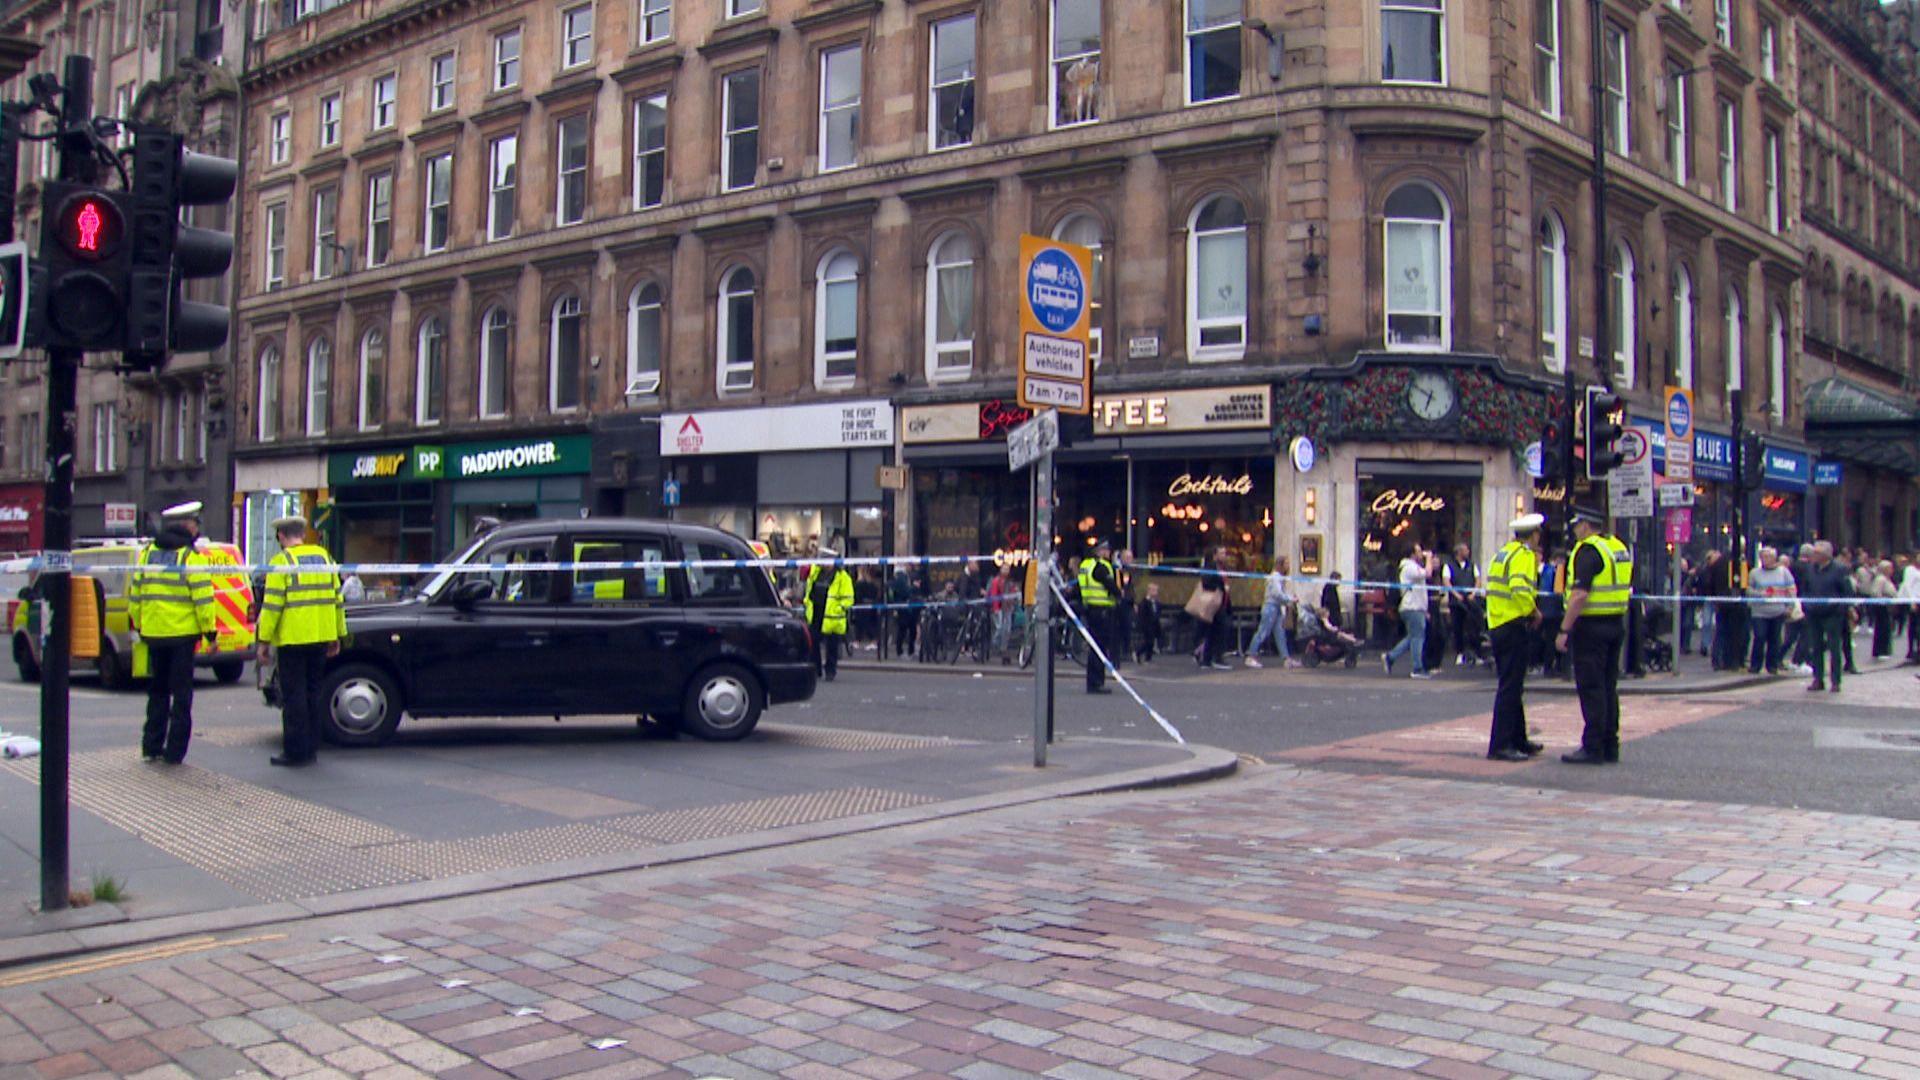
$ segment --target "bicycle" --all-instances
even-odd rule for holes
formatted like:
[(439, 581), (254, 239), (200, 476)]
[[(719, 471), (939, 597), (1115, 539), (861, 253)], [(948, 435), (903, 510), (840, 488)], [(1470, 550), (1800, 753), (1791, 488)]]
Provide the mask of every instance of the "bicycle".
[[(1070, 620), (1063, 614), (1056, 612), (1052, 617), (1053, 648), (1056, 658), (1065, 658), (1084, 666), (1090, 654), (1085, 639)], [(1016, 631), (1020, 638), (1018, 661), (1023, 670), (1031, 665), (1036, 651), (1037, 641), (1035, 630), (1036, 623), (1032, 616), (1032, 608), (1025, 608), (1025, 629)]]

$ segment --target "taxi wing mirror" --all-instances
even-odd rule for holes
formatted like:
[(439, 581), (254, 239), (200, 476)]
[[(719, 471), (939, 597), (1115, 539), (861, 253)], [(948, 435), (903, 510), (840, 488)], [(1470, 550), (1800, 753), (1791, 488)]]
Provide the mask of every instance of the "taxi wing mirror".
[(450, 592), (449, 601), (459, 610), (470, 610), (478, 604), (490, 598), (493, 593), (493, 583), (487, 578), (473, 578), (457, 583)]

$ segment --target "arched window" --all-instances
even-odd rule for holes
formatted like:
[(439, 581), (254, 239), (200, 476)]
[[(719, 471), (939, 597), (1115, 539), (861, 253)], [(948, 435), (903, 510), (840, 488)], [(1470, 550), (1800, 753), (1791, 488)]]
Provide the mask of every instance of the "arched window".
[(362, 336), (359, 347), (357, 425), (362, 431), (378, 429), (385, 411), (386, 344), (384, 330), (376, 327), (368, 329)]
[(1725, 374), (1725, 387), (1729, 395), (1744, 387), (1744, 305), (1737, 287), (1730, 285), (1726, 291), (1723, 306), (1723, 335)]
[(1085, 213), (1071, 215), (1059, 223), (1053, 234), (1054, 239), (1088, 248), (1091, 255), (1091, 277), (1087, 283), (1090, 335), (1090, 359), (1096, 368), (1103, 358), (1104, 263), (1105, 259), (1102, 227), (1098, 219)]
[(482, 419), (500, 418), (507, 414), (512, 330), (511, 316), (503, 306), (491, 306), (484, 314), (481, 321), (481, 331), (478, 411)]
[(1635, 259), (1631, 248), (1624, 240), (1614, 246), (1610, 263), (1611, 289), (1608, 301), (1612, 332), (1613, 356), (1616, 384), (1624, 388), (1637, 387), (1638, 377), (1636, 360), (1638, 343), (1637, 338)]
[(926, 355), (928, 381), (963, 379), (972, 373), (975, 313), (974, 248), (971, 237), (962, 232), (951, 232), (937, 239), (930, 251), (927, 273), (925, 307), (927, 330)]
[(1428, 184), (1415, 182), (1400, 186), (1388, 198), (1385, 205), (1385, 253), (1384, 270), (1385, 343), (1390, 350), (1443, 351), (1451, 347), (1451, 252), (1449, 207), (1443, 196)]
[(717, 369), (717, 387), (720, 393), (752, 389), (755, 381), (756, 280), (752, 271), (744, 266), (733, 269), (723, 278), (718, 302)]
[(1777, 304), (1772, 308), (1769, 321), (1768, 370), (1769, 413), (1776, 422), (1785, 420), (1788, 395), (1787, 377), (1789, 343), (1786, 312), (1783, 307)]
[(415, 421), (420, 426), (438, 425), (443, 419), (446, 382), (447, 337), (445, 323), (439, 316), (432, 316), (421, 323), (417, 336), (416, 353)]
[(554, 302), (551, 312), (549, 359), (550, 412), (564, 412), (578, 409), (582, 402), (584, 331), (583, 307), (579, 297), (570, 294), (561, 296)]
[(816, 386), (822, 388), (850, 386), (857, 374), (859, 331), (859, 285), (858, 260), (852, 252), (841, 249), (828, 254), (816, 267), (814, 364)]
[(1841, 344), (1850, 349), (1861, 351), (1865, 339), (1862, 313), (1857, 304), (1859, 286), (1856, 277), (1850, 272), (1847, 276), (1843, 288), (1842, 297), (1843, 317), (1840, 340)]
[(278, 438), (280, 431), (281, 354), (277, 346), (269, 345), (262, 351), (259, 362), (257, 415), (259, 440), (263, 442), (273, 441)]
[(1557, 215), (1549, 213), (1541, 218), (1538, 230), (1538, 312), (1542, 362), (1549, 373), (1565, 372), (1567, 363), (1568, 297), (1566, 233)]
[(309, 345), (305, 375), (305, 397), (306, 433), (310, 436), (324, 435), (327, 429), (330, 404), (332, 349), (329, 337), (322, 336), (314, 339)]
[(629, 296), (627, 310), (627, 394), (653, 394), (659, 392), (663, 335), (662, 315), (663, 305), (662, 291), (657, 284), (636, 285)]
[(1672, 317), (1673, 334), (1672, 351), (1675, 383), (1682, 388), (1693, 389), (1695, 330), (1695, 299), (1690, 271), (1684, 264), (1675, 264), (1673, 269), (1672, 290)]
[(1187, 260), (1188, 294), (1187, 336), (1189, 358), (1195, 361), (1238, 360), (1245, 355), (1248, 336), (1248, 236), (1246, 210), (1236, 198), (1218, 194), (1195, 208), (1189, 223)]

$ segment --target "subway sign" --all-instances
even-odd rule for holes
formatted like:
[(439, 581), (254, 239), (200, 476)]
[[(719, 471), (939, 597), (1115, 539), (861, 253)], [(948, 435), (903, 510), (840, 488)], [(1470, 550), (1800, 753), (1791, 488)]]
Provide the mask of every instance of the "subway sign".
[(453, 479), (480, 479), (589, 473), (591, 461), (590, 436), (572, 435), (444, 445), (426, 445), (333, 453), (329, 459), (329, 480), (334, 486)]

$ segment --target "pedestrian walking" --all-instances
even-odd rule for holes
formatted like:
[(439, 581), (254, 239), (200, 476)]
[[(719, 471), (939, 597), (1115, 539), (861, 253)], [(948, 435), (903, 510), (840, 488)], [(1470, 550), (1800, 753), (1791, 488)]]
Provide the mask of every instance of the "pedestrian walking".
[(1108, 629), (1112, 644), (1108, 654), (1116, 668), (1124, 662), (1123, 658), (1132, 655), (1133, 620), (1134, 552), (1124, 549), (1117, 552), (1114, 570), (1119, 587), (1115, 605), (1111, 613), (1112, 622)]
[(1907, 663), (1920, 663), (1920, 554), (1907, 563), (1907, 571), (1901, 575), (1901, 600), (1907, 601)]
[(1866, 596), (1875, 601), (1871, 606), (1870, 615), (1872, 626), (1871, 656), (1876, 660), (1892, 660), (1893, 641), (1894, 603), (1899, 594), (1899, 588), (1894, 579), (1894, 564), (1889, 560), (1883, 560), (1878, 565)]
[(257, 635), (257, 663), (277, 663), (283, 732), (283, 752), (268, 759), (274, 766), (303, 767), (314, 762), (326, 713), (321, 688), (326, 659), (337, 656), (347, 632), (342, 581), (326, 549), (307, 542), (308, 522), (297, 515), (278, 518), (271, 525), (282, 550), (269, 561)]
[(1543, 750), (1542, 746), (1529, 740), (1524, 707), (1525, 678), (1530, 663), (1531, 641), (1542, 621), (1537, 602), (1541, 532), (1546, 519), (1536, 512), (1514, 519), (1509, 526), (1515, 536), (1491, 560), (1486, 575), (1486, 607), (1497, 679), (1488, 754), (1489, 759), (1513, 762), (1526, 761)]
[(1394, 662), (1401, 657), (1411, 654), (1413, 664), (1412, 679), (1428, 679), (1432, 677), (1426, 666), (1426, 640), (1429, 605), (1428, 590), (1429, 566), (1426, 552), (1416, 543), (1412, 551), (1399, 566), (1399, 582), (1402, 588), (1399, 611), (1403, 627), (1403, 636), (1397, 644), (1383, 656), (1383, 665), (1387, 674), (1392, 675)]
[(1198, 591), (1218, 596), (1207, 601), (1213, 608), (1212, 618), (1201, 620), (1199, 632), (1200, 641), (1195, 651), (1196, 662), (1201, 668), (1230, 669), (1224, 660), (1226, 634), (1231, 626), (1231, 597), (1224, 571), (1228, 554), (1224, 548), (1216, 548), (1210, 554), (1198, 582)]
[(161, 512), (162, 527), (154, 539), (140, 551), (128, 592), (129, 623), (147, 652), (149, 677), (145, 724), (142, 733), (143, 759), (180, 765), (186, 755), (192, 732), (194, 655), (200, 640), (216, 641), (213, 591), (205, 557), (197, 551), (202, 503), (195, 501), (171, 506)]
[(1760, 566), (1750, 576), (1746, 595), (1756, 600), (1751, 609), (1752, 642), (1748, 665), (1749, 673), (1756, 674), (1763, 670), (1770, 674), (1781, 674), (1783, 661), (1784, 626), (1791, 601), (1797, 595), (1793, 573), (1780, 563), (1778, 551), (1767, 546), (1760, 551)]
[(895, 626), (894, 655), (902, 658), (914, 656), (920, 613), (914, 602), (920, 598), (917, 594), (914, 583), (907, 570), (903, 567), (896, 569), (889, 584), (888, 600), (891, 607)]
[(1289, 577), (1290, 565), (1286, 556), (1282, 555), (1277, 559), (1273, 570), (1264, 581), (1265, 589), (1259, 625), (1254, 638), (1247, 648), (1244, 660), (1245, 666), (1256, 669), (1263, 667), (1257, 655), (1270, 640), (1276, 644), (1278, 654), (1287, 668), (1300, 666), (1291, 653), (1285, 625), (1286, 614), (1293, 602), (1289, 589)]
[(815, 647), (813, 662), (816, 674), (828, 681), (835, 681), (841, 648), (848, 629), (848, 617), (854, 602), (855, 590), (851, 576), (839, 562), (839, 552), (824, 545), (817, 550), (820, 560), (809, 565), (803, 594), (807, 622), (811, 629)]
[[(1111, 559), (1112, 548), (1107, 540), (1097, 542), (1093, 556), (1081, 561), (1078, 579), (1082, 620), (1093, 643), (1099, 646), (1098, 653), (1113, 654), (1112, 631), (1113, 612), (1121, 594)], [(1112, 692), (1105, 685), (1105, 665), (1091, 648), (1087, 659), (1086, 692), (1090, 694), (1107, 694)]]
[(1844, 564), (1834, 559), (1832, 544), (1822, 540), (1814, 546), (1801, 595), (1809, 637), (1809, 656), (1813, 677), (1809, 690), (1839, 692), (1843, 670), (1844, 640), (1849, 634), (1847, 600), (1854, 595), (1851, 576)]
[(1134, 653), (1136, 661), (1143, 664), (1151, 662), (1156, 654), (1160, 629), (1161, 609), (1158, 584), (1149, 582), (1135, 610), (1134, 619), (1135, 628)]
[(1448, 601), (1456, 666), (1479, 663), (1475, 594), (1479, 586), (1478, 571), (1472, 559), (1470, 546), (1461, 542), (1455, 546), (1452, 559), (1446, 563), (1444, 571), (1445, 583), (1448, 588)]
[(1591, 508), (1577, 508), (1573, 527), (1577, 541), (1570, 562), (1570, 590), (1556, 647), (1570, 658), (1584, 723), (1580, 749), (1562, 756), (1563, 762), (1588, 766), (1619, 761), (1619, 660), (1624, 637), (1624, 620), (1631, 592), (1632, 556), (1626, 545), (1605, 530), (1605, 516)]
[(988, 586), (987, 594), (992, 624), (991, 648), (1000, 658), (1003, 665), (1009, 663), (1009, 645), (1011, 640), (1015, 613), (1021, 607), (1021, 587), (1012, 577), (1013, 569), (1011, 563), (1003, 563)]

